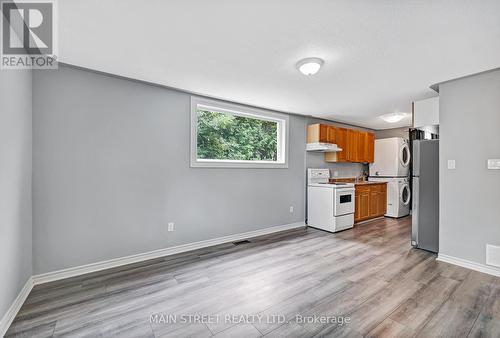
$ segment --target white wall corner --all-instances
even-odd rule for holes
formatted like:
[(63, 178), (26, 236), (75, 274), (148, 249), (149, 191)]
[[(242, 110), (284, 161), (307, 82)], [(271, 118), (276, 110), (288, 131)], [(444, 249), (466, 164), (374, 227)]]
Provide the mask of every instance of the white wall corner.
[(0, 322), (0, 337), (4, 336), (30, 293), (34, 285), (41, 284), (94, 272), (147, 260), (171, 255), (222, 244), (251, 238), (284, 231), (306, 227), (305, 221), (288, 224), (268, 227), (263, 229), (221, 237), (187, 244), (138, 254), (89, 264), (51, 272), (32, 276), (27, 281), (12, 304), (3, 317)]
[(34, 278), (30, 277), (25, 284), (14, 301), (0, 321), (0, 337), (4, 336), (27, 298), (32, 289), (34, 285), (33, 279)]

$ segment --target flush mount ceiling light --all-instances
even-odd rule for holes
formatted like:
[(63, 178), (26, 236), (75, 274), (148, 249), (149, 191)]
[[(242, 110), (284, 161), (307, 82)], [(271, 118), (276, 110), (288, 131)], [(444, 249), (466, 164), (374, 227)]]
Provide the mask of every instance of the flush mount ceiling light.
[(307, 76), (316, 74), (320, 69), (324, 63), (323, 59), (317, 58), (307, 58), (300, 60), (297, 64), (297, 68), (302, 74), (307, 75)]
[(380, 116), (380, 118), (389, 123), (396, 123), (400, 121), (409, 115), (408, 113), (400, 113), (396, 112), (396, 113), (385, 114), (385, 115)]

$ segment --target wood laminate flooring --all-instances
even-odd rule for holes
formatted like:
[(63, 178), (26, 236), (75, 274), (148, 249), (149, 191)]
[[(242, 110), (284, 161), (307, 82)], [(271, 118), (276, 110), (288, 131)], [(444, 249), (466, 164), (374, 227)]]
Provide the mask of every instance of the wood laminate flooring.
[(500, 337), (500, 279), (435, 260), (435, 254), (410, 248), (410, 218), (397, 219), (378, 219), (337, 234), (333, 234), (310, 228), (294, 230), (256, 238), (237, 244), (232, 243), (139, 263), (36, 286), (25, 302), (7, 333), (8, 337), (293, 337)]

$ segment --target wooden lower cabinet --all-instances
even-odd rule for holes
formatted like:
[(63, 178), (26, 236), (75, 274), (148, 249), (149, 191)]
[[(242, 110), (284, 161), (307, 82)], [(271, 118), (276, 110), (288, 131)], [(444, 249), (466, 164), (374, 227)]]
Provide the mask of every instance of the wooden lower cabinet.
[(378, 206), (378, 215), (384, 215), (387, 211), (387, 184), (383, 184), (380, 193), (378, 201), (379, 201)]
[(359, 184), (355, 185), (355, 223), (358, 222), (363, 221), (382, 216), (386, 213), (387, 189), (387, 183), (378, 183), (376, 184)]
[(379, 212), (379, 205), (380, 203), (379, 198), (379, 194), (381, 194), (377, 191), (370, 191), (369, 208), (369, 212), (368, 210), (369, 216), (370, 218), (377, 217), (377, 216)]

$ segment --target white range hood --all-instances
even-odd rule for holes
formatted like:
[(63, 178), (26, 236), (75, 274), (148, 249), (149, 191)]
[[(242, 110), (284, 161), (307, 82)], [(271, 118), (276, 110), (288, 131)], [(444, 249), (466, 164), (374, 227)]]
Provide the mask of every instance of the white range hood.
[(307, 143), (306, 146), (306, 151), (323, 152), (338, 152), (343, 150), (336, 145), (337, 144), (327, 143)]

